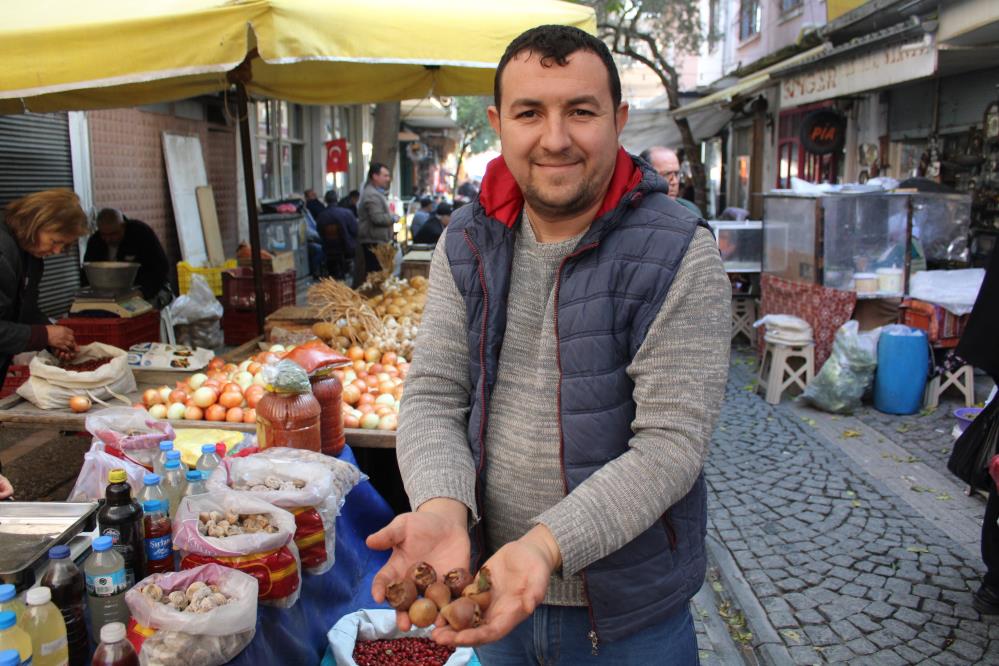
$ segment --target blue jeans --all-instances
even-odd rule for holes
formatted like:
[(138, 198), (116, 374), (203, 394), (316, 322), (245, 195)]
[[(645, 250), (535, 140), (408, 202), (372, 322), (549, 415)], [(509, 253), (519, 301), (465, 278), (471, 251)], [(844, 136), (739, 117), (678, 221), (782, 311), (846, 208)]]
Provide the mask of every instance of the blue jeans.
[(692, 666), (699, 663), (696, 635), (688, 605), (664, 621), (620, 640), (599, 642), (597, 656), (593, 656), (591, 642), (588, 637), (591, 627), (588, 610), (584, 607), (565, 607), (542, 605), (508, 635), (496, 642), (475, 649), (482, 666), (574, 666), (578, 664), (603, 664), (617, 666)]

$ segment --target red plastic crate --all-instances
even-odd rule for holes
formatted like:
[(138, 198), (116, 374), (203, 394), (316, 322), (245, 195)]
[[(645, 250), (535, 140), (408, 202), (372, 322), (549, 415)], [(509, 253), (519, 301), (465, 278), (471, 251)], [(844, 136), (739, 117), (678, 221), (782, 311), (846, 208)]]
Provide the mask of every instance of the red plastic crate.
[(901, 323), (925, 331), (930, 342), (937, 347), (955, 347), (958, 343), (968, 320), (968, 315), (959, 316), (955, 315), (938, 305), (917, 299), (905, 298), (901, 306)]
[(238, 346), (260, 335), (258, 329), (255, 311), (248, 311), (225, 309), (221, 324), (223, 331), (225, 344), (229, 346)]
[[(222, 303), (225, 310), (256, 311), (256, 298), (252, 268), (236, 268), (227, 270), (222, 273)], [(291, 270), (280, 273), (264, 273), (264, 288), (265, 310), (268, 314), (286, 305), (294, 305), (296, 301), (296, 271)]]
[(29, 366), (25, 365), (9, 365), (6, 376), (0, 389), (0, 398), (4, 398), (14, 394), (18, 387), (27, 381), (30, 376)]
[(160, 338), (160, 317), (158, 309), (130, 318), (108, 317), (69, 317), (59, 320), (58, 324), (73, 329), (76, 342), (81, 345), (93, 342), (101, 342), (126, 350), (132, 345), (145, 342), (158, 342)]

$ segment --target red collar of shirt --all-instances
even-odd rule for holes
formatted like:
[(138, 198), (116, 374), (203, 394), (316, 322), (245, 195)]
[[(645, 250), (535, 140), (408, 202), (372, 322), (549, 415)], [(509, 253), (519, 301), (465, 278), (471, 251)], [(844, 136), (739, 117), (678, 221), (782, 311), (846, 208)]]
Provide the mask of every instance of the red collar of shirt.
[[(510, 228), (514, 227), (520, 217), (524, 203), (523, 194), (501, 155), (488, 164), (482, 183), (480, 201), (487, 215), (498, 220)], [(638, 185), (642, 178), (641, 170), (637, 168), (629, 155), (623, 148), (619, 148), (616, 158), (615, 168), (606, 195), (594, 219), (613, 209), (624, 195)]]

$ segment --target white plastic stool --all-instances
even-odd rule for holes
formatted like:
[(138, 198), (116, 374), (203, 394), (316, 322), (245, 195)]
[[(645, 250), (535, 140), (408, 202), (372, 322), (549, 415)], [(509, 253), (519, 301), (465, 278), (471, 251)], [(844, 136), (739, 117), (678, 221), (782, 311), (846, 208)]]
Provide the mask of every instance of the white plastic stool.
[[(803, 391), (814, 376), (814, 342), (793, 344), (767, 340), (757, 377), (757, 390), (765, 386), (765, 400), (771, 404), (778, 404), (784, 391), (794, 385)], [(799, 360), (800, 364), (792, 366), (791, 360)]]
[(935, 409), (939, 404), (939, 397), (950, 387), (954, 387), (962, 393), (966, 407), (974, 406), (974, 373), (971, 365), (964, 365), (953, 372), (942, 371), (942, 375), (934, 376), (927, 384), (924, 395), (924, 409)]
[(732, 323), (731, 339), (734, 340), (740, 333), (745, 335), (751, 345), (755, 344), (756, 337), (756, 332), (752, 324), (757, 320), (756, 309), (756, 303), (754, 298), (742, 296), (733, 296), (731, 301)]

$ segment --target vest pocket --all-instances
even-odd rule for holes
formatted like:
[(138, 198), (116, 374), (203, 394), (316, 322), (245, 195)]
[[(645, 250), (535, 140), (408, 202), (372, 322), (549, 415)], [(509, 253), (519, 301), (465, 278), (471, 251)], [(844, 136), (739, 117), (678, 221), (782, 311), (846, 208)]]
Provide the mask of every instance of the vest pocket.
[(670, 512), (670, 508), (661, 516), (660, 521), (666, 534), (671, 550), (675, 552), (677, 549), (677, 536)]

